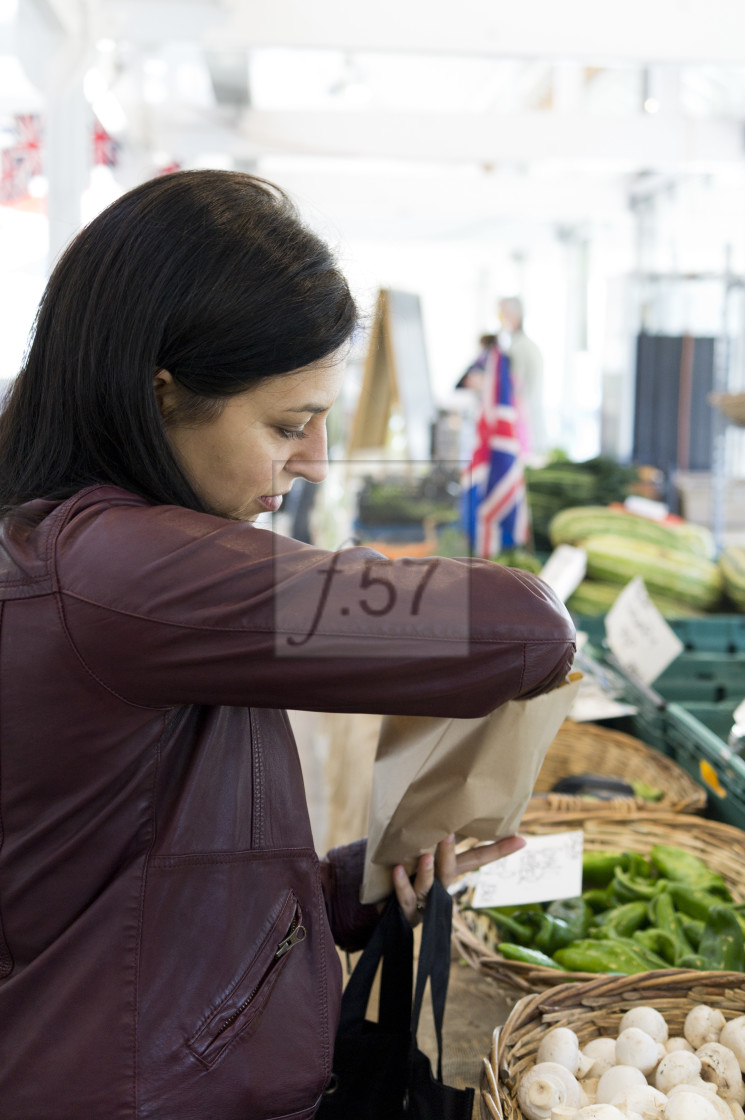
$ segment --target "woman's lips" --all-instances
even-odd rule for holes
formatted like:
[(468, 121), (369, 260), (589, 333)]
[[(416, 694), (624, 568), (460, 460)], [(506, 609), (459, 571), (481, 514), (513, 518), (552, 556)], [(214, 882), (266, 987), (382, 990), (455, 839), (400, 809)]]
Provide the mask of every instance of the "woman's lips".
[(275, 513), (279, 510), (282, 504), (283, 496), (279, 494), (277, 495), (268, 495), (260, 496), (258, 500), (268, 511)]

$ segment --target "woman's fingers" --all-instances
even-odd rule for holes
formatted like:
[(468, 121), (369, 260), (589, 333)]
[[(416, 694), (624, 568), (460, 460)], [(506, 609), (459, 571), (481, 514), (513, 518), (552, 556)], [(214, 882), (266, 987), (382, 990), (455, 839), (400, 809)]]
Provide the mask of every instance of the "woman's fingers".
[(512, 835), (496, 842), (477, 846), (459, 853), (455, 856), (456, 874), (460, 875), (473, 871), (486, 864), (501, 859), (522, 849), (526, 843), (525, 839), (518, 835)]
[(455, 849), (455, 834), (451, 834), (438, 843), (435, 855), (435, 871), (437, 877), (447, 888), (458, 874)]
[(481, 845), (456, 854), (455, 837), (451, 834), (438, 843), (435, 855), (427, 854), (420, 856), (412, 883), (403, 865), (397, 865), (393, 870), (393, 880), (395, 893), (404, 914), (412, 926), (417, 924), (425, 907), (427, 896), (433, 884), (435, 876), (447, 887), (459, 876), (520, 850), (525, 846), (525, 839), (515, 834), (497, 842)]
[(412, 926), (418, 923), (426, 903), (426, 899), (434, 880), (434, 857), (430, 854), (426, 854), (419, 857), (413, 883), (409, 879), (405, 869), (401, 864), (394, 867), (393, 874), (394, 889), (399, 903), (405, 916)]

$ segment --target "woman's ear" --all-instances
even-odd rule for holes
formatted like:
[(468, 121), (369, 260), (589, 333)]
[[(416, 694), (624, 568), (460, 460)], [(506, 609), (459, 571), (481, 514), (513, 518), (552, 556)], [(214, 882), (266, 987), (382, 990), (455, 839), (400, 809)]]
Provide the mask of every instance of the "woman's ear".
[(158, 369), (154, 376), (154, 389), (160, 412), (162, 417), (166, 416), (172, 411), (175, 397), (177, 393), (178, 389), (173, 377), (170, 372), (164, 369)]

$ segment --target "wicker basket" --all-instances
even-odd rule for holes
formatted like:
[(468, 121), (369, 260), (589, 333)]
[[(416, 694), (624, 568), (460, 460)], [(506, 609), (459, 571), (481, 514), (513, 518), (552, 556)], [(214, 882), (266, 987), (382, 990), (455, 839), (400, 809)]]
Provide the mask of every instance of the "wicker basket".
[[(535, 785), (536, 796), (531, 799), (524, 820), (550, 812), (580, 812), (585, 816), (618, 812), (634, 813), (640, 811), (698, 812), (706, 808), (707, 792), (675, 762), (633, 736), (594, 724), (565, 721), (549, 748)], [(663, 796), (656, 802), (649, 802), (638, 796), (604, 801), (548, 792), (559, 779), (588, 772), (623, 778), (631, 776), (663, 791)]]
[[(731, 825), (684, 814), (646, 812), (631, 816), (619, 814), (592, 817), (550, 814), (524, 822), (520, 831), (527, 836), (583, 828), (584, 846), (587, 851), (628, 850), (647, 855), (653, 845), (661, 843), (674, 845), (699, 857), (714, 871), (722, 875), (736, 901), (745, 901), (745, 832)], [(594, 978), (594, 974), (564, 971), (506, 959), (498, 951), (499, 933), (489, 918), (476, 912), (459, 910), (456, 905), (453, 912), (453, 940), (458, 951), (469, 964), (483, 975), (524, 992), (534, 992), (571, 981), (584, 981)]]
[(534, 1063), (539, 1042), (548, 1029), (564, 1026), (574, 1030), (582, 1045), (598, 1035), (616, 1035), (621, 1016), (633, 1006), (652, 1005), (666, 1018), (671, 1035), (681, 1034), (686, 1015), (695, 1004), (704, 1003), (720, 1009), (727, 1020), (745, 1013), (745, 974), (733, 972), (701, 972), (671, 969), (624, 977), (598, 977), (588, 982), (563, 984), (546, 992), (523, 997), (515, 1005), (503, 1027), (495, 1031), (490, 1056), (484, 1063), (481, 1085), (481, 1120), (525, 1120), (516, 1100), (517, 1086), (525, 1070)]

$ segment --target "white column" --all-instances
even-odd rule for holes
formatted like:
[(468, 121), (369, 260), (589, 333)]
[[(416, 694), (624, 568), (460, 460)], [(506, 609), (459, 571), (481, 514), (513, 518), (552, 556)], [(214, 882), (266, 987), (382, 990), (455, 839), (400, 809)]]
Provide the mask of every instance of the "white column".
[(53, 266), (62, 250), (80, 228), (82, 195), (88, 184), (92, 162), (91, 143), (91, 109), (83, 94), (82, 86), (72, 88), (54, 97), (50, 97), (46, 119), (45, 168), (49, 183), (48, 206), (49, 232), (49, 268)]

